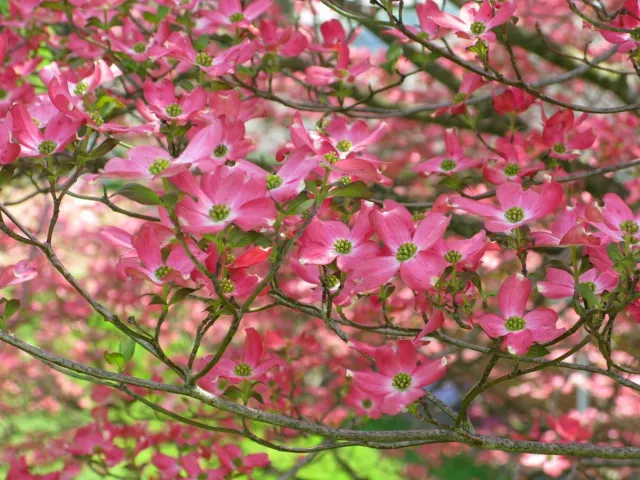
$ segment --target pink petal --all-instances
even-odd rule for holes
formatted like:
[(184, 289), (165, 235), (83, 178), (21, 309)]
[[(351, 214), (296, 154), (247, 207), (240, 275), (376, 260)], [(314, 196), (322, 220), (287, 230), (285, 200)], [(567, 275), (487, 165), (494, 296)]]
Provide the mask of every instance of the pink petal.
[(523, 317), (528, 299), (530, 295), (532, 287), (530, 280), (520, 274), (513, 274), (501, 285), (498, 295), (498, 303), (503, 316), (506, 319), (513, 316)]

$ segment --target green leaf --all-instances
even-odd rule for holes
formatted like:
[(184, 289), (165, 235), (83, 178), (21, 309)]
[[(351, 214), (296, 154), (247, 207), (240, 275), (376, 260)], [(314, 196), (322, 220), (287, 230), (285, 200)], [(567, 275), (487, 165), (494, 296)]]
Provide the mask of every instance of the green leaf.
[(135, 351), (136, 343), (133, 339), (129, 337), (124, 337), (120, 342), (119, 347), (119, 351), (123, 358), (125, 362), (131, 359)]
[(179, 289), (173, 294), (168, 303), (169, 305), (173, 305), (178, 303), (185, 299), (189, 294), (196, 290), (196, 289), (192, 288), (184, 287)]
[(264, 402), (263, 398), (259, 393), (255, 391), (251, 391), (249, 398), (253, 398), (257, 400), (259, 403), (264, 405), (265, 402)]
[(390, 62), (394, 62), (396, 61), (402, 56), (403, 52), (402, 48), (397, 41), (393, 43), (392, 43), (387, 50), (386, 55), (386, 59)]
[(120, 372), (123, 367), (125, 362), (124, 358), (122, 354), (118, 352), (104, 352), (104, 358), (107, 363), (116, 367)]
[(329, 197), (337, 197), (360, 198), (368, 198), (372, 195), (368, 187), (365, 183), (361, 182), (355, 182), (345, 186), (335, 188), (329, 193)]
[(610, 259), (615, 263), (616, 263), (623, 259), (624, 257), (623, 253), (621, 252), (619, 247), (618, 244), (614, 243), (610, 243), (607, 247), (607, 252)]
[(20, 301), (16, 299), (12, 299), (7, 301), (5, 307), (3, 316), (5, 319), (9, 319), (11, 317), (19, 310), (20, 306)]
[(152, 298), (148, 305), (166, 305), (166, 304), (165, 300), (159, 295), (155, 294), (152, 297)]
[(538, 358), (543, 357), (551, 353), (548, 349), (538, 344), (535, 344), (531, 346), (529, 350), (525, 356), (527, 357), (534, 358)]
[(15, 166), (10, 164), (11, 165), (6, 165), (1, 168), (0, 173), (0, 187), (9, 184), (11, 181), (16, 167)]
[(40, 6), (51, 10), (63, 11), (66, 10), (66, 4), (62, 2), (49, 1), (40, 3)]
[(88, 154), (86, 157), (89, 160), (93, 160), (101, 157), (112, 151), (115, 147), (119, 145), (119, 140), (115, 138), (111, 137), (108, 138), (101, 144), (90, 152)]
[(261, 235), (257, 232), (253, 231), (243, 231), (235, 226), (229, 233), (227, 239), (228, 245), (232, 248), (239, 248), (247, 246), (254, 243), (254, 241)]
[(123, 196), (137, 203), (145, 205), (159, 205), (163, 202), (158, 195), (153, 190), (138, 184), (129, 183), (124, 185), (117, 190), (114, 194)]
[(587, 302), (589, 306), (596, 306), (600, 304), (600, 300), (593, 291), (589, 285), (583, 284), (578, 284), (577, 287), (578, 292)]
[(305, 193), (303, 193), (297, 197), (290, 202), (285, 211), (285, 215), (289, 216), (294, 215), (298, 215), (310, 209), (314, 203), (315, 199), (309, 199)]

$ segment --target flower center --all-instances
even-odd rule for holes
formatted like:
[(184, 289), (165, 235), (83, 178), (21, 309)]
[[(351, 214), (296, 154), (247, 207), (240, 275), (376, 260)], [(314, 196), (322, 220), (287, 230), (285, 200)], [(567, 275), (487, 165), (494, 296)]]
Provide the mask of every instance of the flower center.
[(244, 363), (241, 363), (236, 365), (234, 369), (234, 373), (238, 376), (246, 377), (251, 375), (252, 373), (252, 367)]
[(636, 41), (640, 41), (640, 28), (635, 28), (631, 33), (630, 35), (632, 39)]
[(38, 149), (41, 153), (47, 155), (52, 153), (56, 150), (57, 146), (58, 146), (56, 142), (52, 140), (45, 140), (39, 144)]
[(372, 406), (372, 401), (369, 399), (363, 399), (361, 403), (362, 407), (366, 409), (370, 409)]
[(147, 47), (147, 45), (141, 42), (134, 45), (133, 50), (137, 53), (142, 53), (146, 51)]
[(419, 32), (417, 36), (418, 36), (418, 38), (424, 41), (429, 41), (430, 39), (430, 35), (426, 32)]
[(480, 35), (485, 32), (486, 28), (485, 24), (482, 22), (476, 22), (478, 21), (474, 22), (470, 25), (470, 31), (475, 35)]
[(165, 110), (167, 114), (171, 117), (176, 117), (182, 114), (183, 112), (183, 108), (178, 104), (174, 103), (167, 106)]
[(414, 211), (412, 215), (412, 219), (415, 223), (416, 222), (423, 220), (425, 217), (425, 212), (423, 211)]
[(226, 258), (226, 264), (229, 265), (233, 264), (234, 263), (236, 259), (235, 255), (231, 254), (232, 253), (227, 253)]
[(340, 140), (342, 141), (338, 142), (336, 146), (338, 150), (344, 153), (348, 152), (352, 147), (352, 142), (348, 140)]
[(198, 65), (205, 67), (210, 67), (212, 64), (213, 58), (212, 60), (212, 56), (205, 52), (201, 52), (196, 55), (195, 59), (195, 63)]
[(215, 156), (221, 158), (219, 157), (224, 157), (227, 153), (228, 152), (228, 148), (225, 144), (220, 144), (215, 148), (214, 153)]
[(8, 91), (6, 89), (0, 88), (0, 100), (6, 99), (8, 95)]
[(325, 282), (327, 286), (329, 289), (333, 289), (337, 287), (338, 286), (340, 282), (338, 278), (334, 275), (327, 275), (325, 278)]
[(444, 160), (443, 160), (440, 166), (441, 170), (446, 171), (450, 171), (456, 168), (456, 162), (452, 159), (446, 159)]
[(163, 158), (156, 158), (149, 167), (149, 172), (154, 175), (158, 175), (168, 168), (170, 164), (170, 160)]
[(104, 124), (104, 120), (98, 111), (93, 111), (90, 116), (92, 121), (99, 127), (103, 125)]
[(173, 268), (169, 266), (164, 265), (159, 267), (154, 271), (155, 275), (158, 279), (162, 279), (164, 278), (173, 271)]
[(412, 258), (417, 252), (417, 246), (413, 243), (409, 242), (401, 245), (398, 249), (396, 255), (397, 260), (402, 261), (406, 261)]
[(458, 251), (454, 250), (450, 250), (444, 255), (444, 259), (448, 262), (453, 264), (459, 262), (463, 257), (463, 255)]
[(215, 204), (209, 212), (209, 216), (216, 221), (222, 221), (226, 219), (230, 215), (231, 211), (230, 207), (227, 206), (227, 204)]
[(74, 90), (74, 94), (77, 95), (84, 95), (86, 92), (88, 88), (87, 84), (83, 82), (79, 82), (76, 86)]
[(516, 331), (523, 330), (526, 325), (524, 318), (516, 316), (513, 316), (506, 319), (505, 324), (505, 328), (511, 331)]
[(223, 293), (228, 294), (233, 293), (235, 289), (235, 287), (234, 282), (227, 278), (225, 278), (220, 281), (220, 287)]
[(334, 247), (333, 245), (334, 250), (341, 254), (347, 254), (351, 253), (353, 247), (352, 242), (346, 239), (339, 239), (334, 242)]
[(596, 288), (596, 284), (595, 283), (590, 281), (585, 281), (587, 282), (581, 282), (581, 285), (583, 285), (590, 289), (593, 292), (595, 292)]
[(524, 210), (520, 207), (511, 207), (506, 211), (504, 215), (506, 219), (510, 221), (512, 223), (516, 223), (522, 221), (524, 218)]
[(632, 235), (636, 233), (640, 230), (640, 227), (637, 222), (636, 222), (632, 220), (626, 220), (622, 222), (621, 221), (620, 228), (621, 230), (627, 233)]
[(237, 13), (235, 13), (230, 16), (230, 21), (233, 23), (235, 23), (243, 21), (244, 19), (245, 18), (243, 13), (239, 12)]
[(349, 176), (344, 176), (339, 179), (340, 183), (345, 186), (349, 185), (352, 181), (351, 177)]
[(334, 152), (327, 152), (323, 157), (328, 163), (332, 165), (334, 164), (340, 159), (338, 155)]
[(520, 171), (520, 166), (517, 164), (513, 163), (509, 163), (505, 166), (504, 171), (507, 176), (516, 176)]
[(465, 101), (467, 97), (467, 94), (462, 92), (460, 92), (454, 96), (454, 103), (459, 103)]
[(561, 154), (565, 153), (566, 151), (566, 147), (565, 145), (560, 143), (557, 143), (553, 145), (553, 149), (556, 153)]
[(269, 173), (266, 178), (266, 186), (268, 190), (271, 190), (277, 188), (281, 186), (283, 182), (283, 178), (276, 174), (270, 173)]
[(393, 378), (392, 384), (396, 389), (401, 390), (407, 390), (411, 386), (412, 380), (410, 375), (406, 373), (397, 373)]

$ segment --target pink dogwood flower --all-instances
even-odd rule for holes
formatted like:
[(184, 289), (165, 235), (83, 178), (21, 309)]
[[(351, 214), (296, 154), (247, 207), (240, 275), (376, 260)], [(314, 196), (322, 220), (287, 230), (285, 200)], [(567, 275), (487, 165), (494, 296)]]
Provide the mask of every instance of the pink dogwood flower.
[(582, 115), (576, 120), (574, 120), (574, 112), (568, 108), (557, 112), (548, 119), (542, 111), (544, 126), (542, 137), (542, 141), (545, 146), (550, 149), (549, 153), (551, 157), (569, 160), (577, 158), (578, 154), (568, 153), (574, 150), (583, 150), (589, 148), (594, 143), (596, 138), (593, 129), (589, 128), (578, 128), (585, 121), (587, 117), (586, 113)]
[[(163, 255), (160, 235), (154, 226), (144, 224), (137, 235), (133, 237), (132, 244), (137, 253), (137, 257), (128, 257), (121, 260), (117, 266), (118, 273), (124, 278), (134, 275), (147, 279), (158, 285), (162, 285), (171, 280), (188, 280), (195, 266), (181, 245), (173, 245), (166, 259)], [(204, 259), (204, 254), (194, 245), (190, 245), (191, 252), (198, 258)]]
[(485, 314), (478, 317), (477, 321), (485, 332), (492, 338), (503, 338), (502, 349), (507, 350), (513, 354), (524, 355), (535, 342), (545, 342), (553, 340), (562, 334), (567, 329), (555, 327), (559, 315), (551, 309), (541, 308), (526, 312), (526, 305), (532, 290), (532, 285), (530, 280), (520, 274), (515, 274), (506, 279), (500, 288), (498, 294), (498, 304), (502, 315), (490, 314)]
[(420, 222), (414, 232), (412, 217), (402, 206), (389, 210), (372, 212), (370, 218), (374, 229), (384, 244), (386, 253), (382, 256), (370, 259), (355, 266), (352, 277), (356, 283), (356, 291), (363, 292), (384, 284), (399, 272), (402, 279), (412, 290), (423, 291), (432, 288), (434, 279), (440, 275), (446, 266), (445, 259), (430, 250), (444, 234), (450, 222), (450, 218), (442, 214), (432, 212)]
[(217, 144), (207, 159), (200, 162), (200, 166), (203, 171), (210, 171), (219, 166), (223, 165), (228, 161), (235, 162), (245, 157), (254, 147), (254, 142), (245, 136), (246, 132), (244, 121), (238, 120), (231, 120), (225, 116), (219, 117), (222, 124), (222, 134)]
[[(544, 297), (552, 299), (561, 299), (573, 296), (576, 289), (576, 282), (573, 275), (566, 271), (554, 268), (547, 268), (546, 281), (540, 281), (537, 285), (537, 289)], [(597, 269), (593, 268), (579, 276), (578, 283), (587, 285), (598, 296), (606, 290), (610, 292), (614, 290), (618, 283), (618, 277), (616, 273), (612, 271), (599, 272)]]
[(367, 260), (375, 256), (379, 250), (376, 243), (368, 240), (372, 232), (369, 216), (373, 205), (364, 201), (351, 230), (348, 225), (338, 221), (325, 221), (314, 219), (308, 227), (300, 241), (300, 248), (298, 254), (298, 259), (301, 264), (327, 265), (337, 259), (337, 266), (342, 271), (346, 271), (353, 265)]
[(409, 405), (425, 395), (424, 387), (437, 381), (444, 375), (446, 359), (426, 360), (418, 355), (414, 346), (410, 340), (399, 340), (397, 346), (386, 345), (376, 349), (375, 357), (377, 372), (355, 372), (347, 371), (347, 375), (352, 378), (354, 387), (364, 392), (382, 400), (380, 408), (381, 412), (388, 415), (396, 415), (406, 410)]
[[(223, 358), (201, 379), (199, 383), (201, 387), (207, 389), (211, 382), (217, 382), (218, 377), (222, 377), (232, 384), (238, 384), (244, 381), (261, 381), (269, 370), (275, 367), (286, 368), (287, 366), (286, 362), (279, 358), (273, 358), (263, 359), (263, 343), (260, 334), (253, 328), (245, 329), (246, 337), (241, 357), (234, 360), (230, 358)], [(213, 356), (208, 356), (203, 358), (198, 362), (200, 368), (203, 368)]]
[(5, 267), (0, 270), (0, 288), (4, 288), (29, 281), (37, 276), (37, 270), (33, 264), (26, 260), (18, 262), (15, 264)]
[(259, 27), (260, 33), (260, 38), (262, 41), (262, 47), (266, 53), (275, 54), (284, 57), (297, 57), (305, 51), (308, 45), (308, 39), (300, 32), (291, 27), (284, 29), (278, 27), (276, 22), (272, 20), (262, 20)]
[(600, 33), (606, 41), (612, 44), (619, 45), (618, 50), (619, 53), (627, 53), (632, 51), (640, 46), (640, 41), (636, 33), (636, 30), (640, 24), (640, 3), (636, 0), (626, 0), (624, 7), (621, 11), (610, 24), (612, 27), (629, 30), (627, 32), (615, 31), (604, 29), (599, 29)]
[(151, 79), (147, 79), (143, 85), (143, 92), (151, 110), (161, 119), (183, 123), (197, 115), (205, 106), (207, 100), (205, 90), (201, 87), (197, 87), (191, 92), (177, 97), (174, 91), (174, 86), (170, 79), (164, 79), (155, 84)]
[(503, 3), (499, 10), (494, 14), (493, 6), (489, 0), (483, 0), (481, 4), (474, 2), (469, 2), (463, 5), (460, 9), (460, 18), (445, 12), (438, 11), (431, 15), (432, 21), (443, 27), (450, 29), (460, 38), (469, 39), (479, 38), (487, 42), (492, 42), (496, 40), (496, 35), (490, 30), (507, 22), (513, 15), (517, 7), (517, 0)]
[(230, 473), (235, 472), (250, 475), (255, 468), (263, 468), (270, 465), (269, 457), (267, 453), (256, 453), (245, 456), (237, 445), (233, 444), (228, 444), (224, 446), (215, 445), (215, 450), (222, 466), (225, 469)]
[(359, 63), (351, 64), (349, 47), (345, 44), (341, 44), (338, 48), (338, 57), (336, 66), (333, 68), (318, 66), (308, 66), (305, 71), (307, 84), (318, 86), (324, 86), (329, 85), (335, 82), (342, 81), (349, 83), (353, 83), (356, 77), (370, 68), (370, 64), (368, 60), (363, 61)]
[(11, 142), (11, 132), (7, 120), (0, 120), (0, 165), (7, 165), (13, 162), (20, 156), (21, 150), (20, 145)]
[(341, 45), (349, 45), (356, 39), (360, 32), (361, 27), (357, 27), (348, 35), (339, 19), (333, 19), (323, 22), (320, 26), (320, 31), (322, 35), (323, 41), (322, 45), (312, 44), (309, 45), (310, 50), (318, 52), (336, 52), (340, 49)]
[(215, 10), (203, 10), (202, 15), (208, 19), (213, 25), (220, 26), (227, 26), (237, 28), (246, 28), (250, 26), (253, 21), (268, 10), (273, 3), (273, 0), (257, 0), (244, 7), (240, 0), (220, 0)]
[(183, 222), (183, 227), (185, 231), (199, 234), (220, 232), (230, 224), (234, 224), (246, 231), (268, 226), (274, 223), (276, 213), (273, 201), (266, 196), (266, 184), (250, 177), (245, 172), (222, 167), (215, 172), (203, 174), (198, 185), (194, 176), (187, 172), (183, 172), (172, 178), (172, 182), (182, 191), (188, 194), (176, 207), (176, 213)]
[(584, 219), (585, 213), (585, 209), (583, 205), (576, 205), (575, 207), (567, 206), (554, 222), (551, 227), (551, 232), (539, 231), (532, 232), (530, 235), (536, 246), (557, 246), (600, 245), (600, 239), (586, 231), (586, 224)]
[(489, 160), (484, 166), (483, 171), (483, 175), (486, 180), (497, 185), (507, 182), (515, 182), (520, 183), (523, 178), (532, 176), (545, 168), (544, 163), (536, 160), (532, 163), (531, 159), (519, 145), (515, 145), (501, 138), (496, 143), (495, 150), (501, 155), (497, 159)]
[(105, 166), (102, 177), (109, 178), (136, 179), (153, 179), (161, 177), (171, 177), (189, 168), (192, 164), (196, 164), (201, 160), (208, 158), (221, 137), (221, 126), (219, 122), (215, 124), (201, 129), (190, 141), (183, 153), (175, 159), (163, 148), (150, 146), (135, 147), (127, 151), (127, 159), (117, 158), (111, 159)]
[(480, 159), (474, 159), (465, 157), (464, 152), (454, 130), (447, 130), (444, 137), (446, 152), (442, 155), (436, 156), (429, 159), (415, 167), (414, 170), (425, 176), (435, 173), (448, 175), (479, 166), (484, 162)]
[(640, 213), (634, 214), (630, 207), (616, 194), (612, 193), (608, 193), (603, 196), (604, 204), (603, 209), (594, 204), (588, 205), (585, 210), (585, 216), (588, 222), (602, 233), (605, 239), (616, 242), (627, 242), (634, 248), (640, 247)]
[(453, 99), (453, 105), (441, 107), (434, 112), (434, 116), (438, 117), (448, 113), (455, 115), (466, 113), (466, 101), (470, 98), (471, 94), (480, 88), (485, 84), (485, 79), (481, 76), (472, 72), (466, 71), (463, 75), (459, 90)]
[(264, 179), (269, 196), (275, 201), (279, 203), (295, 198), (298, 194), (304, 190), (306, 177), (318, 166), (318, 158), (306, 149), (299, 149), (290, 154), (287, 159), (282, 165), (277, 172), (268, 173), (264, 172)]
[(485, 218), (485, 229), (497, 233), (507, 232), (550, 214), (559, 206), (563, 196), (562, 187), (556, 182), (546, 179), (539, 193), (531, 189), (523, 191), (521, 185), (514, 182), (508, 182), (501, 185), (497, 188), (497, 197), (500, 207), (461, 197), (450, 198), (450, 202), (453, 207)]
[[(419, 23), (419, 29), (410, 25), (405, 26), (411, 33), (426, 41), (434, 41), (446, 34), (450, 30), (440, 27), (431, 17), (440, 13), (439, 6), (432, 0), (425, 0), (427, 1), (416, 5), (416, 13)], [(389, 29), (384, 33), (400, 38), (401, 43), (406, 43), (411, 41), (407, 36), (395, 29)]]
[(17, 140), (21, 147), (21, 155), (31, 157), (40, 157), (54, 154), (63, 151), (69, 143), (75, 139), (78, 128), (81, 126), (82, 122), (75, 121), (62, 113), (55, 115), (49, 122), (43, 132), (36, 126), (26, 108), (21, 103), (13, 106), (10, 112), (13, 137)]
[(377, 419), (382, 416), (381, 405), (382, 402), (380, 398), (365, 392), (354, 386), (344, 398), (344, 403), (354, 408), (357, 414), (363, 416), (367, 416), (373, 419)]
[(493, 95), (492, 102), (493, 107), (496, 112), (501, 115), (506, 114), (518, 114), (524, 112), (535, 102), (536, 98), (520, 89), (513, 87), (507, 87), (503, 93)]
[(483, 256), (490, 244), (487, 239), (485, 231), (482, 230), (469, 239), (439, 239), (433, 248), (433, 251), (442, 256), (448, 264), (455, 265), (457, 270), (476, 271)]

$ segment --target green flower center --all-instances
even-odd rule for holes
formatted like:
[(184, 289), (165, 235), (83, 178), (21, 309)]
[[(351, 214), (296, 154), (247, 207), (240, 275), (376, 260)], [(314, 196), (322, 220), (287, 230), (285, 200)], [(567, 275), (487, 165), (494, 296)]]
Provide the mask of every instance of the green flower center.
[(352, 242), (346, 239), (339, 239), (334, 242), (334, 247), (333, 245), (334, 250), (341, 254), (347, 254), (351, 253), (353, 247)]
[(182, 114), (183, 113), (183, 109), (181, 105), (175, 103), (167, 106), (165, 110), (167, 114), (171, 117), (176, 117)]
[(412, 219), (415, 223), (416, 222), (423, 220), (425, 217), (425, 212), (423, 211), (414, 211), (412, 215)]
[(8, 95), (8, 91), (5, 89), (0, 88), (0, 100), (6, 99)]
[(330, 274), (325, 277), (325, 282), (327, 286), (329, 289), (333, 289), (337, 287), (338, 286), (340, 282), (337, 276), (333, 275)]
[(240, 13), (235, 13), (230, 16), (230, 21), (234, 23), (240, 22), (244, 20), (245, 17), (243, 13), (239, 12)]
[(446, 171), (450, 171), (456, 168), (456, 162), (452, 159), (446, 159), (444, 160), (443, 160), (440, 166), (441, 170)]
[(266, 186), (268, 190), (271, 190), (280, 187), (283, 183), (283, 178), (276, 174), (270, 173), (269, 173), (266, 178)]
[(149, 172), (154, 175), (158, 175), (168, 168), (170, 165), (170, 160), (163, 158), (156, 158), (149, 167)]
[(636, 222), (632, 220), (624, 220), (620, 225), (620, 229), (625, 232), (632, 235), (636, 233), (640, 230), (640, 227), (637, 222)]
[(158, 279), (162, 279), (164, 278), (173, 271), (173, 268), (169, 266), (164, 265), (159, 267), (154, 271), (155, 275)]
[(522, 221), (524, 218), (524, 210), (520, 207), (511, 207), (506, 211), (504, 215), (506, 219), (510, 221), (512, 223), (516, 223)]
[(454, 103), (459, 103), (465, 101), (467, 98), (467, 94), (462, 92), (460, 92), (454, 96)]
[(473, 22), (470, 27), (470, 31), (475, 35), (480, 35), (484, 33), (486, 29), (485, 23), (481, 22)]
[(640, 28), (635, 28), (631, 33), (630, 35), (632, 39), (636, 41), (640, 41)]
[(430, 39), (430, 35), (426, 32), (419, 32), (417, 36), (418, 36), (418, 38), (424, 41), (429, 41)]
[(560, 143), (557, 143), (553, 145), (553, 149), (556, 153), (561, 154), (565, 153), (566, 151), (566, 147), (565, 145)]
[(79, 82), (76, 86), (74, 90), (74, 94), (77, 95), (84, 95), (86, 92), (88, 88), (88, 86), (87, 84), (83, 82)]
[(369, 399), (363, 399), (361, 402), (362, 407), (366, 409), (368, 409), (372, 407), (372, 401)]
[(223, 157), (227, 154), (228, 150), (227, 146), (223, 144), (219, 144), (214, 150), (214, 155), (219, 158)]
[(334, 152), (327, 152), (323, 157), (328, 163), (332, 165), (339, 161), (340, 157)]
[(587, 282), (581, 282), (581, 285), (583, 285), (590, 289), (593, 292), (595, 292), (596, 288), (596, 284), (595, 283), (590, 281), (585, 281)]
[(523, 330), (526, 325), (524, 318), (516, 316), (513, 316), (506, 319), (505, 324), (505, 328), (510, 331), (516, 331)]
[(98, 111), (93, 111), (90, 116), (92, 121), (99, 127), (103, 125), (104, 124), (104, 120), (101, 115)]
[(45, 140), (39, 144), (38, 149), (41, 153), (47, 155), (52, 153), (56, 150), (57, 146), (58, 146), (56, 142), (52, 140)]
[(220, 281), (220, 287), (223, 293), (228, 294), (233, 293), (235, 289), (235, 287), (234, 282), (227, 278), (225, 278)]
[(342, 185), (346, 186), (350, 184), (352, 181), (351, 177), (349, 176), (342, 176), (339, 181)]
[(230, 215), (231, 211), (230, 207), (227, 206), (227, 204), (215, 204), (209, 212), (209, 216), (216, 221), (222, 221), (226, 219)]
[(236, 259), (235, 255), (231, 254), (232, 253), (227, 253), (226, 258), (226, 264), (229, 265), (234, 263)]
[(509, 163), (505, 166), (504, 171), (507, 176), (513, 176), (517, 175), (520, 171), (520, 166), (517, 164), (513, 163)]
[(147, 45), (141, 42), (134, 45), (133, 50), (137, 53), (142, 53), (146, 51), (147, 47)]
[(409, 242), (401, 245), (398, 249), (396, 255), (397, 260), (402, 261), (406, 261), (412, 258), (417, 252), (417, 246), (413, 243)]
[(397, 373), (393, 378), (392, 385), (397, 389), (402, 391), (407, 390), (411, 386), (412, 380), (411, 376), (406, 373)]
[(195, 59), (195, 63), (198, 65), (205, 67), (209, 67), (211, 66), (213, 61), (212, 56), (205, 52), (201, 52), (196, 55)]
[(463, 255), (458, 251), (454, 250), (450, 250), (444, 255), (444, 259), (449, 263), (456, 263), (460, 261), (463, 257)]
[(245, 377), (250, 376), (252, 373), (252, 367), (244, 363), (241, 363), (236, 365), (234, 369), (234, 373), (238, 376)]
[(348, 140), (340, 140), (342, 141), (338, 142), (336, 146), (338, 150), (344, 153), (348, 152), (352, 147), (352, 142)]

